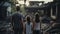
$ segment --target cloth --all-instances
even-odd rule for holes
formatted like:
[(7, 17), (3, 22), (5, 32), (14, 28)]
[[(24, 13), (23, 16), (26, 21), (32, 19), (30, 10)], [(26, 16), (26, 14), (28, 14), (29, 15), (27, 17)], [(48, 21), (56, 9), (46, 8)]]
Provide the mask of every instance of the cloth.
[(40, 30), (40, 23), (35, 23), (34, 30)]
[(32, 23), (28, 24), (28, 23), (25, 24), (26, 30), (26, 34), (32, 34)]

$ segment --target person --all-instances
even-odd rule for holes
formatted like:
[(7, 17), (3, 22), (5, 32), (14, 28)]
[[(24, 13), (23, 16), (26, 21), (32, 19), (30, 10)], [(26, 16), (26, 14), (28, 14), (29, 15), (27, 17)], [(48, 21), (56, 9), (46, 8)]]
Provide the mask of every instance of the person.
[(33, 23), (31, 22), (31, 18), (28, 14), (26, 17), (25, 28), (25, 34), (32, 34), (33, 32), (32, 33)]
[(40, 34), (40, 18), (38, 13), (36, 13), (34, 23), (34, 27), (33, 34)]
[(20, 12), (20, 7), (18, 5), (16, 8), (17, 11), (12, 15), (11, 24), (13, 28), (14, 32), (14, 34), (22, 34), (23, 30), (23, 16)]

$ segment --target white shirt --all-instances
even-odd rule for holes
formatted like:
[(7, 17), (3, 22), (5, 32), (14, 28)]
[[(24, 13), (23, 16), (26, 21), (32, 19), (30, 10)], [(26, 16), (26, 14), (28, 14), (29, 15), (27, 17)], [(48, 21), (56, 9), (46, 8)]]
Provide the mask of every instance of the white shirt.
[(35, 23), (34, 30), (40, 30), (40, 23)]
[(25, 25), (26, 29), (26, 34), (32, 34), (32, 24), (31, 22), (29, 26), (27, 22)]

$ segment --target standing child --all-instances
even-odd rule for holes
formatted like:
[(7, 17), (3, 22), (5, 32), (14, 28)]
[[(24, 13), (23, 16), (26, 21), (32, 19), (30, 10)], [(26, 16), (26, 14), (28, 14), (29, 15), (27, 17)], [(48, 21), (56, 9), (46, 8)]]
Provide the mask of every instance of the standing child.
[(35, 16), (34, 27), (34, 34), (40, 34), (40, 18), (38, 13), (37, 12)]
[(31, 17), (29, 15), (26, 17), (25, 28), (25, 34), (32, 34), (32, 26)]

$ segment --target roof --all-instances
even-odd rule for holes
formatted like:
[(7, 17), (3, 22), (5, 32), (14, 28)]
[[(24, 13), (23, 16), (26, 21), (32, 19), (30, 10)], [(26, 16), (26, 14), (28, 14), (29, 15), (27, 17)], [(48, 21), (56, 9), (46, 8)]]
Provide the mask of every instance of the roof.
[(44, 3), (44, 1), (28, 1), (31, 3)]
[(43, 4), (40, 6), (33, 6), (25, 7), (25, 9), (32, 10), (42, 10), (50, 8), (51, 6), (53, 6), (51, 7), (56, 6), (55, 2), (48, 2), (50, 3)]
[(37, 9), (41, 10), (45, 8), (43, 7), (38, 6), (40, 7), (33, 7), (29, 6), (31, 7), (25, 7), (25, 9), (31, 10), (29, 9), (34, 9), (39, 10)]

